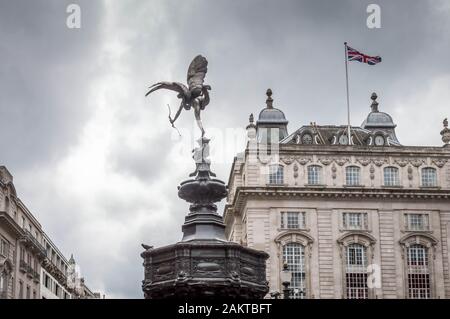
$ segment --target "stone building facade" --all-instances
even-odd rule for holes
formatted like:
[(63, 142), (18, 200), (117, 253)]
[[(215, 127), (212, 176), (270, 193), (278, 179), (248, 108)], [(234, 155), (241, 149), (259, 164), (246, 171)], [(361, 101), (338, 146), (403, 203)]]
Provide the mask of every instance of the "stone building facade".
[(247, 127), (248, 139), (246, 150), (235, 158), (229, 177), (229, 194), (224, 214), (228, 239), (256, 249), (265, 250), (270, 256), (267, 266), (267, 278), (272, 291), (282, 291), (280, 273), (286, 262), (292, 274), (291, 286), (293, 298), (450, 298), (449, 256), (450, 234), (450, 150), (447, 126), (444, 147), (402, 146), (395, 135), (395, 125), (390, 115), (379, 111), (376, 94), (372, 95), (371, 111), (360, 127), (351, 127), (351, 137), (347, 136), (347, 126), (319, 126), (314, 123), (300, 127), (291, 134), (287, 134), (287, 121), (283, 112), (273, 107), (272, 91), (268, 91), (267, 106), (261, 111), (255, 125), (252, 115)]
[(79, 298), (83, 296), (69, 286), (67, 277), (70, 265), (56, 246), (44, 232), (39, 222), (18, 197), (13, 182), (13, 176), (4, 166), (0, 166), (0, 299), (34, 299)]

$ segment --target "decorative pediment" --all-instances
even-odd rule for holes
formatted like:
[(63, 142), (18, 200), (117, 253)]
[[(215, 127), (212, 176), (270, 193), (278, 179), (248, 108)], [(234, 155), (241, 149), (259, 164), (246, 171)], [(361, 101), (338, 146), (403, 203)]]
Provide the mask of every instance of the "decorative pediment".
[(338, 238), (337, 243), (345, 247), (351, 244), (360, 244), (366, 246), (364, 247), (369, 247), (374, 245), (376, 243), (376, 239), (370, 234), (366, 232), (358, 231), (350, 231)]
[(306, 247), (314, 242), (314, 240), (310, 235), (305, 232), (296, 230), (291, 230), (293, 231), (286, 231), (280, 234), (275, 238), (275, 242), (282, 245), (283, 246), (289, 243), (295, 242), (300, 244)]
[(399, 240), (400, 244), (406, 247), (408, 247), (415, 244), (419, 244), (429, 248), (434, 246), (437, 245), (438, 241), (435, 237), (430, 234), (426, 233), (413, 232), (415, 233), (410, 233), (404, 236)]

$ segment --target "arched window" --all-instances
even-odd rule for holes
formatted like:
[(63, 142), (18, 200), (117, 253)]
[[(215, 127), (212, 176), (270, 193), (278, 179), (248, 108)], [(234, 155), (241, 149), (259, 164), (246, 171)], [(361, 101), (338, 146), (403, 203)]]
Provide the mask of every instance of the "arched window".
[(398, 168), (394, 167), (385, 167), (384, 170), (384, 185), (387, 186), (399, 186), (400, 184), (399, 176), (399, 172)]
[(431, 167), (427, 167), (422, 169), (422, 186), (427, 187), (433, 187), (437, 186), (437, 176), (436, 169)]
[(277, 164), (275, 165), (270, 165), (269, 168), (269, 184), (283, 184), (284, 180), (284, 174), (283, 169), (284, 169), (282, 165)]
[(346, 168), (346, 185), (351, 186), (356, 186), (361, 185), (360, 176), (360, 168), (356, 166), (349, 166), (347, 167)]
[(292, 298), (304, 298), (306, 295), (306, 282), (305, 259), (305, 248), (302, 244), (292, 242), (287, 244), (283, 246), (283, 258), (289, 269), (292, 273), (292, 278), (290, 287), (293, 291)]
[(419, 244), (413, 244), (407, 248), (407, 272), (408, 294), (409, 298), (416, 299), (426, 299), (431, 298), (431, 285), (429, 265), (428, 249), (426, 246)]
[(322, 167), (317, 165), (309, 165), (307, 169), (308, 180), (308, 184), (313, 185), (317, 185), (321, 184), (322, 180)]
[(367, 273), (367, 267), (368, 263), (367, 258), (367, 251), (366, 247), (361, 244), (356, 243), (346, 246), (346, 260), (345, 277), (346, 293), (346, 297), (350, 299), (368, 299)]

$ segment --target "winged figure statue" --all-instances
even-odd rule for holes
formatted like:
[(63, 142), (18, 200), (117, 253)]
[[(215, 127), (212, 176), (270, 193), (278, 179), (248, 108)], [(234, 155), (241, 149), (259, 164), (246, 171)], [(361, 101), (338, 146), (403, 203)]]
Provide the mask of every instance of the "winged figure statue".
[(210, 100), (208, 91), (211, 90), (211, 86), (203, 84), (206, 75), (208, 62), (206, 58), (198, 54), (189, 65), (187, 76), (187, 86), (178, 82), (159, 82), (149, 87), (149, 91), (144, 95), (146, 96), (160, 89), (166, 89), (174, 91), (178, 93), (177, 97), (182, 100), (174, 118), (172, 119), (169, 112), (169, 120), (173, 128), (175, 122), (183, 109), (188, 110), (193, 108), (195, 117), (197, 124), (201, 131), (203, 137), (205, 133), (200, 116), (201, 112), (208, 105)]

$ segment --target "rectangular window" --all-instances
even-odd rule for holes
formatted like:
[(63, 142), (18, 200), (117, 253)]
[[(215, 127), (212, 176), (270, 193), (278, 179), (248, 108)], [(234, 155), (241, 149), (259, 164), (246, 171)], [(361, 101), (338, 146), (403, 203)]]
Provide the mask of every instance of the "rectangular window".
[(269, 173), (269, 184), (283, 184), (284, 175), (283, 172), (283, 166), (279, 165), (271, 165), (269, 168), (270, 172)]
[(344, 229), (363, 230), (367, 230), (368, 228), (368, 220), (367, 213), (343, 213), (343, 225)]
[(346, 168), (346, 185), (349, 186), (359, 186), (360, 184), (360, 168), (356, 166), (350, 166)]
[(24, 298), (23, 291), (23, 282), (21, 281), (19, 281), (19, 299), (23, 299)]
[(425, 231), (429, 230), (429, 218), (428, 214), (417, 214), (413, 213), (415, 214), (406, 214), (406, 222), (407, 230), (412, 231)]
[(0, 239), (0, 255), (5, 256), (3, 257), (8, 258), (9, 256), (9, 246), (10, 248), (9, 242), (3, 239)]
[(428, 252), (426, 247), (421, 245), (415, 244), (407, 248), (407, 255), (408, 277), (407, 275), (408, 283), (408, 292), (409, 298), (416, 299), (427, 299), (431, 298), (430, 279), (430, 274), (428, 264)]
[(432, 168), (423, 168), (422, 171), (422, 186), (425, 187), (436, 187), (437, 185), (437, 174), (436, 169)]
[(281, 215), (281, 228), (294, 229), (306, 228), (305, 227), (305, 212), (282, 212)]
[(306, 297), (306, 279), (305, 256), (305, 247), (300, 244), (296, 243), (287, 243), (283, 248), (283, 259), (287, 264), (292, 274), (291, 283), (290, 287), (292, 290), (290, 298), (295, 299), (302, 299)]
[(46, 273), (44, 276), (44, 285), (48, 290), (50, 287), (50, 278)]
[(363, 245), (359, 244), (351, 244), (346, 247), (346, 271), (345, 275), (346, 285), (346, 294), (348, 299), (368, 299), (367, 272), (367, 254), (366, 249)]
[(312, 166), (308, 166), (307, 170), (308, 176), (308, 184), (313, 185), (320, 185), (321, 183), (321, 167), (316, 165), (310, 165)]
[(398, 168), (394, 167), (388, 167), (384, 168), (384, 185), (387, 186), (399, 186), (400, 184), (399, 177), (399, 173)]

